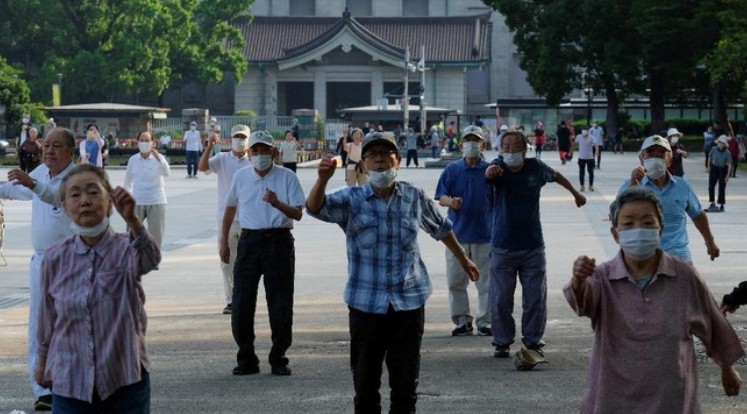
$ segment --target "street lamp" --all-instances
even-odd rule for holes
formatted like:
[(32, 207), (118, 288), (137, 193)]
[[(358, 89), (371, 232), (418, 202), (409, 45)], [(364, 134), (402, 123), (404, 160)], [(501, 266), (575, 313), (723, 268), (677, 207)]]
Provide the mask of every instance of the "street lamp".
[(60, 97), (59, 96), (60, 105), (62, 105), (62, 78), (63, 74), (61, 73), (57, 73), (58, 79), (58, 89)]
[(585, 90), (587, 97), (587, 127), (590, 127), (591, 123), (592, 113), (592, 98), (593, 90), (591, 87), (590, 77), (590, 73), (588, 71), (584, 72), (585, 76), (585, 80), (586, 86)]

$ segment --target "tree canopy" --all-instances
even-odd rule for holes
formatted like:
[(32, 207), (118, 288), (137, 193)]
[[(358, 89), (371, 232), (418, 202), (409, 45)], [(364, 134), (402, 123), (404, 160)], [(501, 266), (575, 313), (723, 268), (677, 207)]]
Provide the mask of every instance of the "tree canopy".
[(247, 14), (253, 0), (156, 0), (0, 0), (0, 53), (11, 65), (25, 69), (21, 75), (31, 87), (31, 100), (51, 103), (51, 84), (58, 82), (58, 74), (62, 74), (62, 94), (64, 103), (100, 101), (115, 101), (127, 96), (140, 96), (154, 100), (167, 89), (191, 81), (213, 84), (224, 81), (227, 73), (239, 81), (247, 69), (247, 64), (238, 50), (226, 48), (227, 43), (242, 46), (244, 41), (238, 30), (230, 25), (231, 20)]

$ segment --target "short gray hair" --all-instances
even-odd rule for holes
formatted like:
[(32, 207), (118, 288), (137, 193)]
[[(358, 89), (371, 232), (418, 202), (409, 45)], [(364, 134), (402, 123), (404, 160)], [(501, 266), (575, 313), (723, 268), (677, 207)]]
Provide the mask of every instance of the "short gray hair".
[(54, 132), (59, 132), (63, 134), (65, 145), (70, 149), (76, 149), (76, 142), (75, 135), (73, 131), (67, 128), (59, 127), (55, 127), (46, 132), (44, 136), (45, 139)]
[(646, 201), (651, 203), (655, 208), (659, 222), (663, 225), (663, 209), (658, 195), (652, 189), (639, 185), (634, 186), (630, 186), (620, 193), (610, 205), (610, 213), (609, 217), (613, 227), (617, 227), (619, 212), (626, 203), (640, 201)]

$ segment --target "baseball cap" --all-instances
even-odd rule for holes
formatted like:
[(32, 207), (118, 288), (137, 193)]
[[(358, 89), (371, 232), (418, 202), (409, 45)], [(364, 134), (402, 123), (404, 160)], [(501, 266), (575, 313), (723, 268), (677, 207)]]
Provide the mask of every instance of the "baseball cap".
[(669, 128), (667, 132), (667, 137), (676, 136), (680, 136), (680, 138), (683, 134), (676, 128)]
[(237, 124), (232, 127), (231, 132), (231, 137), (235, 137), (237, 135), (243, 135), (245, 139), (251, 135), (252, 135), (249, 127), (245, 125), (241, 124)]
[(251, 133), (249, 145), (250, 148), (257, 144), (263, 144), (272, 147), (274, 146), (274, 142), (273, 138), (269, 132), (265, 131), (256, 131)]
[(216, 132), (221, 132), (221, 126), (219, 125), (215, 125), (213, 129)]
[(502, 124), (500, 127), (500, 131), (508, 131), (509, 129), (509, 128), (506, 124)]
[(671, 147), (668, 140), (658, 135), (654, 135), (645, 139), (640, 150), (643, 151), (652, 146), (658, 145), (662, 147), (671, 152)]
[(463, 136), (465, 137), (469, 135), (472, 135), (477, 137), (481, 139), (482, 140), (484, 139), (482, 130), (480, 127), (473, 125), (468, 125), (463, 131)]
[(366, 152), (371, 146), (378, 145), (383, 145), (391, 147), (392, 150), (398, 151), (398, 147), (394, 137), (392, 133), (386, 132), (375, 132), (375, 133), (368, 135), (364, 140), (361, 154), (365, 156)]

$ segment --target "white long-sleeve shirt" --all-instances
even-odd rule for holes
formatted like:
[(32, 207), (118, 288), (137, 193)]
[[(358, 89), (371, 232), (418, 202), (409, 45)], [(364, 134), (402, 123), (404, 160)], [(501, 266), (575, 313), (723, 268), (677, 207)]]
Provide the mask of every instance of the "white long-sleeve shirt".
[(185, 142), (185, 151), (202, 151), (203, 147), (202, 148), (201, 136), (200, 132), (196, 130), (192, 131), (192, 130), (185, 131), (183, 138)]
[(73, 232), (70, 228), (70, 219), (61, 206), (59, 187), (62, 180), (74, 166), (72, 163), (53, 178), (50, 177), (49, 170), (46, 165), (41, 164), (30, 173), (30, 177), (37, 181), (36, 186), (31, 190), (21, 185), (15, 185), (11, 182), (7, 182), (0, 186), (0, 197), (15, 200), (32, 200), (31, 236), (32, 246), (37, 254), (42, 255), (48, 246), (62, 239), (72, 236)]
[(131, 192), (136, 201), (136, 205), (145, 205), (166, 204), (167, 200), (164, 185), (164, 178), (170, 175), (170, 167), (165, 158), (161, 154), (159, 162), (151, 153), (145, 159), (139, 153), (132, 156), (128, 161), (124, 183), (124, 188)]

